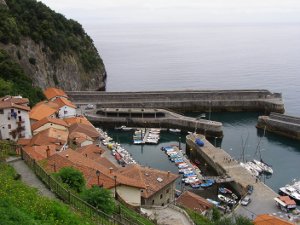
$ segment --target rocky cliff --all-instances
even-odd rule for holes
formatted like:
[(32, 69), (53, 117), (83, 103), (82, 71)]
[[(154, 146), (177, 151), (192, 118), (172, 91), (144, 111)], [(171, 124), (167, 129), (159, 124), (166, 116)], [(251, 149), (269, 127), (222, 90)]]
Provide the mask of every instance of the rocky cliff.
[(45, 88), (49, 86), (56, 86), (68, 90), (105, 90), (105, 85), (106, 73), (104, 65), (90, 37), (85, 33), (80, 24), (72, 20), (68, 20), (60, 14), (56, 13), (40, 2), (32, 0), (0, 0), (0, 48), (5, 50), (23, 69), (27, 75), (31, 78), (34, 86)]

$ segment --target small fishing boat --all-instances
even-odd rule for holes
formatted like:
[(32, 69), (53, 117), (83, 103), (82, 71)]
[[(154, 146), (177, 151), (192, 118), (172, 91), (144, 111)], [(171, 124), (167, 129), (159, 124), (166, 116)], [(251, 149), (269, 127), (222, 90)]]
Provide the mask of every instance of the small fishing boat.
[(131, 131), (133, 129), (131, 127), (121, 126), (120, 128), (124, 131)]
[(206, 199), (206, 200), (211, 203), (215, 205), (216, 206), (220, 205), (220, 202), (213, 200), (209, 198)]
[(263, 171), (263, 172), (271, 174), (273, 174), (273, 170), (270, 166), (265, 163), (254, 159), (253, 162), (260, 167)]
[(200, 186), (204, 188), (212, 186), (214, 183), (210, 182), (204, 182), (206, 183), (202, 183)]
[(170, 128), (169, 131), (172, 132), (176, 133), (180, 133), (182, 131), (179, 129), (174, 129)]
[(201, 186), (201, 182), (199, 180), (198, 182), (190, 183), (190, 186), (194, 189), (196, 189), (200, 187)]
[(259, 173), (260, 173), (264, 170), (260, 169), (262, 168), (260, 167), (254, 163), (250, 161), (251, 162), (247, 162), (246, 164), (251, 167)]
[(218, 198), (223, 202), (224, 202), (228, 204), (232, 204), (232, 205), (236, 204), (236, 201), (230, 198), (220, 194), (218, 194)]

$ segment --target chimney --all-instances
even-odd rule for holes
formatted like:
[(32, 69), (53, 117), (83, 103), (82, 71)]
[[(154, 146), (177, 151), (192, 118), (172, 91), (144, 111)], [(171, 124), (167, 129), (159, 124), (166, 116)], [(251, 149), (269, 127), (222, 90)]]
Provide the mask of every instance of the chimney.
[(46, 153), (47, 158), (51, 157), (50, 156), (50, 148), (51, 147), (47, 146)]
[(84, 155), (87, 157), (87, 154)]
[(170, 171), (167, 172), (167, 177), (170, 177)]
[(111, 167), (109, 169), (111, 175), (113, 171), (113, 168)]
[(67, 159), (69, 156), (67, 153), (66, 155), (65, 155)]

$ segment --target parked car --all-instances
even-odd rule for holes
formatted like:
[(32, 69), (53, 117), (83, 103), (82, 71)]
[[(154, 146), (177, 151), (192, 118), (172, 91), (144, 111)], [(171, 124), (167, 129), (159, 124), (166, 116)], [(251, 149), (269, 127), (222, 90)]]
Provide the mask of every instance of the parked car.
[(94, 109), (94, 105), (90, 104), (88, 104), (85, 109)]
[(252, 194), (254, 189), (252, 185), (248, 185), (247, 187), (247, 191), (250, 196)]
[(251, 200), (250, 196), (247, 195), (247, 196), (242, 199), (241, 204), (241, 205), (246, 206), (251, 202)]

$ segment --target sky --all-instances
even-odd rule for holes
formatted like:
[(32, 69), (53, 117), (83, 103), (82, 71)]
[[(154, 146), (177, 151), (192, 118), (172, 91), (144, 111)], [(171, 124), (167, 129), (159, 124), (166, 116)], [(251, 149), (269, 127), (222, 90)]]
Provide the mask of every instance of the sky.
[(40, 0), (53, 9), (69, 18), (75, 19), (82, 23), (129, 23), (182, 22), (215, 23), (300, 23), (300, 0), (86, 0), (82, 1), (76, 0)]

